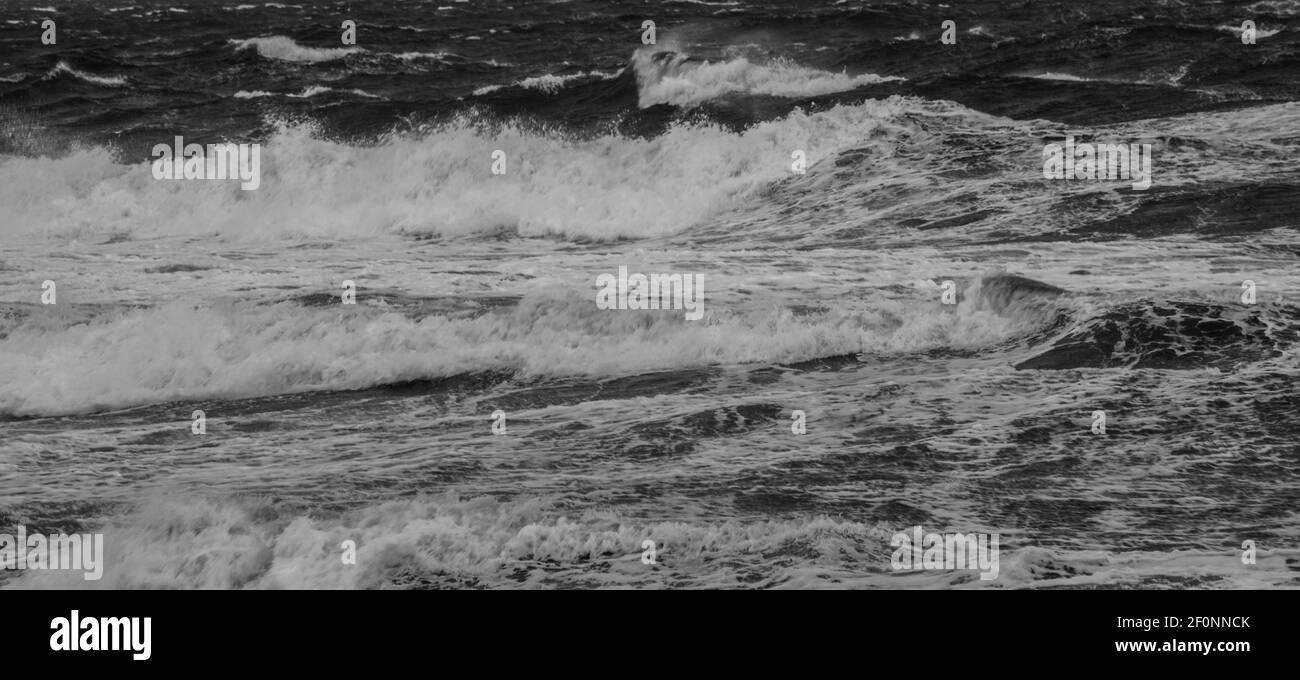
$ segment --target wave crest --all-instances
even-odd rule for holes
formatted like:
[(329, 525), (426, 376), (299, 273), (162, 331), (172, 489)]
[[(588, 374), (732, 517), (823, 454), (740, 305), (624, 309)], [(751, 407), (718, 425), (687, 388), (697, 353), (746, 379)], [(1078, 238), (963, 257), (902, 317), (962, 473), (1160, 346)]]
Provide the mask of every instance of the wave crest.
[[(725, 299), (726, 290), (706, 294), (703, 320), (687, 322), (680, 311), (607, 311), (596, 307), (594, 278), (589, 296), (564, 285), (527, 292), (520, 303), (472, 318), (438, 315), (414, 318), (381, 306), (343, 306), (325, 296), (321, 305), (230, 303), (203, 306), (175, 303), (148, 309), (123, 309), (90, 317), (73, 306), (44, 307), (14, 317), (17, 322), (0, 342), (0, 393), (0, 413), (19, 416), (67, 414), (183, 400), (252, 398), (315, 391), (337, 391), (487, 372), (511, 374), (524, 379), (594, 379), (727, 364), (782, 364), (866, 352), (878, 357), (946, 348), (965, 350), (991, 346), (1036, 329), (1043, 321), (1035, 315), (1001, 314), (964, 304), (955, 311), (942, 305), (883, 299), (866, 304), (849, 302), (808, 313), (766, 306), (746, 310), (710, 301)], [(920, 283), (917, 294), (934, 299)]]
[(85, 82), (107, 87), (119, 87), (127, 84), (127, 78), (120, 76), (100, 76), (88, 73), (75, 69), (66, 62), (61, 60), (46, 74), (45, 79), (51, 79), (63, 75), (67, 75)]
[[(236, 182), (154, 180), (149, 163), (119, 164), (107, 149), (82, 150), (61, 158), (0, 157), (0, 235), (39, 234), (62, 237), (111, 234), (137, 237), (198, 234), (249, 239), (364, 237), (385, 232), (449, 236), (505, 233), (528, 237), (559, 236), (588, 241), (654, 237), (678, 233), (748, 201), (766, 187), (789, 177), (791, 150), (803, 149), (811, 166), (916, 107), (914, 102), (897, 99), (840, 107), (810, 115), (800, 112), (735, 133), (710, 124), (678, 124), (654, 140), (608, 135), (583, 140), (512, 124), (488, 125), (468, 115), (421, 136), (394, 136), (373, 146), (355, 146), (317, 138), (309, 125), (284, 126), (261, 148), (261, 189), (243, 193)], [(495, 149), (507, 154), (506, 175), (490, 173)]]
[(639, 87), (639, 105), (642, 109), (659, 103), (685, 107), (694, 106), (725, 95), (737, 93), (783, 97), (807, 97), (846, 91), (870, 84), (905, 79), (895, 76), (881, 76), (869, 73), (851, 76), (846, 73), (831, 73), (795, 64), (785, 60), (777, 60), (765, 65), (752, 63), (743, 57), (717, 63), (693, 58), (678, 52), (639, 50), (633, 56), (632, 65)]
[(236, 51), (255, 49), (262, 57), (284, 61), (307, 63), (313, 63), (340, 59), (354, 53), (364, 52), (363, 48), (355, 47), (321, 48), (304, 47), (295, 42), (291, 37), (278, 36), (261, 37), (242, 40), (231, 39), (228, 43), (235, 45)]

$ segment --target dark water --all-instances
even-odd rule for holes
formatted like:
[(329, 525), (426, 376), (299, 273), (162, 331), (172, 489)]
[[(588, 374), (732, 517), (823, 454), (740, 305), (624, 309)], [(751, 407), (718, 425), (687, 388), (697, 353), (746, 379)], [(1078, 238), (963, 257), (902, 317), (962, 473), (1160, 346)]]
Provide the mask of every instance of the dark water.
[[(109, 557), (103, 581), (86, 584), (76, 572), (0, 572), (8, 587), (1295, 587), (1300, 404), (1295, 387), (1300, 316), (1298, 2), (1210, 3), (453, 2), (120, 2), (0, 3), (0, 527), (104, 532)], [(965, 571), (893, 572), (890, 537), (919, 523), (928, 531), (999, 532), (1003, 565), (992, 582)], [(154, 180), (149, 150), (179, 134), (191, 142), (260, 142), (262, 186)], [(619, 269), (702, 275), (705, 317), (691, 322), (679, 310), (607, 311), (593, 304), (597, 277)], [(1085, 141), (1151, 144), (1153, 182), (1043, 179), (1043, 148), (1068, 134)], [(40, 21), (57, 21), (58, 44), (40, 44)], [(358, 22), (357, 45), (339, 43), (344, 18)], [(341, 541), (358, 542), (358, 565), (340, 562)], [(340, 305), (343, 280), (356, 281), (358, 305)], [(44, 280), (58, 283), (58, 304), (39, 304)], [(657, 44), (641, 45), (642, 20), (657, 22)], [(1260, 546), (1255, 566), (1238, 559), (1243, 540)], [(642, 564), (642, 541), (656, 541), (658, 565)], [(506, 175), (490, 174), (494, 151), (510, 158)], [(943, 20), (955, 21), (957, 44), (940, 43)], [(1244, 19), (1257, 23), (1257, 44), (1240, 41)], [(207, 434), (190, 433), (194, 410), (206, 412)], [(793, 411), (807, 413), (807, 434), (791, 432)], [(1105, 435), (1090, 430), (1096, 410), (1108, 415)], [(807, 173), (791, 172), (793, 152), (807, 157)]]
[[(627, 134), (656, 134), (674, 119), (701, 117), (739, 127), (784, 116), (796, 108), (811, 110), (897, 94), (954, 101), (979, 111), (1020, 119), (1042, 118), (1070, 124), (1103, 124), (1189, 113), (1247, 108), (1295, 99), (1299, 20), (1291, 3), (961, 2), (948, 7), (921, 3), (714, 2), (446, 2), (233, 3), (193, 2), (71, 3), (6, 3), (6, 20), (0, 27), (5, 75), (0, 87), (8, 114), (27, 124), (118, 148), (127, 156), (144, 157), (155, 142), (180, 133), (202, 141), (265, 139), (273, 130), (270, 120), (311, 118), (330, 134), (347, 139), (372, 136), (472, 109), (575, 128), (615, 128)], [(662, 96), (639, 109), (634, 51), (640, 47), (641, 21), (655, 20), (665, 38), (656, 46), (713, 62), (744, 58), (757, 65), (779, 59), (828, 73), (879, 74), (907, 79), (822, 92), (733, 92), (727, 96), (697, 97), (685, 108)], [(1247, 17), (1270, 36), (1245, 50), (1236, 34)], [(58, 44), (41, 45), (39, 20), (58, 19)], [(936, 48), (943, 20), (956, 22), (959, 42)], [(358, 23), (357, 45), (342, 45), (340, 24), (347, 18)], [(518, 86), (528, 78), (563, 78), (556, 88)]]

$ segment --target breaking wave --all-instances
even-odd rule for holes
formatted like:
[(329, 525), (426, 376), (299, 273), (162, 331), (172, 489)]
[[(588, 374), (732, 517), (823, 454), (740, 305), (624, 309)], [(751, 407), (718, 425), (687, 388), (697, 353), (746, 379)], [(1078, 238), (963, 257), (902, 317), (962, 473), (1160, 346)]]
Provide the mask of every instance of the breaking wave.
[[(809, 167), (870, 135), (897, 135), (892, 121), (923, 109), (922, 100), (891, 98), (809, 114), (798, 111), (737, 133), (708, 123), (680, 123), (653, 140), (610, 134), (584, 139), (509, 124), (489, 124), (469, 115), (417, 136), (391, 136), (378, 145), (358, 146), (318, 138), (310, 125), (283, 126), (261, 149), (261, 189), (243, 193), (235, 181), (155, 181), (149, 163), (121, 163), (108, 148), (83, 149), (60, 158), (0, 157), (0, 235), (36, 234), (69, 238), (109, 234), (121, 237), (196, 235), (251, 239), (357, 237), (385, 233), (432, 234), (446, 236), (507, 233), (527, 237), (554, 236), (586, 240), (658, 237), (678, 233), (714, 216), (747, 203), (768, 186), (790, 177), (790, 149), (804, 149)], [(490, 153), (498, 148), (507, 154), (507, 174), (492, 176)], [(235, 96), (260, 97), (264, 92), (246, 92)]]
[(74, 68), (64, 61), (60, 61), (46, 75), (47, 80), (63, 74), (92, 84), (109, 87), (119, 87), (127, 84), (127, 78), (120, 76), (100, 76), (83, 72)]
[[(88, 317), (67, 305), (14, 314), (15, 325), (0, 341), (0, 354), (11, 359), (0, 365), (0, 414), (19, 416), (64, 414), (194, 399), (237, 399), (316, 391), (345, 390), (491, 371), (525, 378), (599, 378), (723, 364), (786, 363), (859, 353), (886, 356), (949, 348), (970, 350), (997, 344), (1040, 328), (1046, 316), (1030, 308), (991, 310), (984, 304), (962, 304), (957, 310), (900, 300), (848, 302), (809, 314), (786, 309), (735, 310), (705, 306), (702, 321), (686, 321), (679, 311), (606, 312), (595, 307), (594, 282), (590, 298), (559, 286), (528, 294), (516, 305), (467, 319), (441, 315), (414, 318), (381, 306), (303, 306), (289, 301), (270, 304), (239, 302), (204, 307), (177, 303), (146, 309), (124, 308)], [(930, 291), (918, 282), (918, 295), (932, 298)]]
[(292, 62), (313, 63), (341, 59), (351, 54), (364, 52), (363, 48), (355, 47), (321, 48), (304, 47), (295, 42), (291, 37), (278, 36), (261, 37), (242, 40), (231, 39), (229, 43), (235, 46), (237, 51), (255, 49), (259, 55), (266, 58)]
[(701, 60), (677, 52), (640, 50), (634, 55), (632, 64), (639, 88), (639, 105), (643, 108), (657, 104), (668, 104), (687, 107), (733, 93), (787, 97), (806, 97), (845, 91), (876, 83), (904, 80), (900, 77), (867, 73), (851, 76), (846, 73), (831, 73), (799, 65), (786, 60), (776, 60), (768, 64), (756, 64), (743, 57), (720, 62)]

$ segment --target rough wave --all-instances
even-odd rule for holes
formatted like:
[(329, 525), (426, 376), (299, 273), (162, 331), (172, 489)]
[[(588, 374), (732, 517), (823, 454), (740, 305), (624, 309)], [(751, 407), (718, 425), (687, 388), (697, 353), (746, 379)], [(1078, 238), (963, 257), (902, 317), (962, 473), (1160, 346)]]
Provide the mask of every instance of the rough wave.
[(1154, 302), (1139, 301), (1126, 304), (1089, 319), (1060, 338), (1048, 350), (1018, 364), (1017, 369), (1109, 368), (1113, 367), (1173, 369), (1215, 368), (1226, 369), (1280, 355), (1284, 347), (1296, 341), (1296, 324), (1300, 322), (1300, 309), (1280, 307), (1270, 310), (1181, 301)]
[(549, 74), (526, 78), (510, 86), (496, 85), (481, 86), (472, 93), (476, 96), (481, 96), (501, 89), (505, 87), (516, 87), (534, 90), (553, 95), (570, 82), (587, 78), (600, 78), (608, 80), (619, 76), (618, 72), (611, 73), (596, 71), (590, 71), (581, 73), (558, 75)]
[(119, 87), (127, 84), (127, 79), (122, 76), (100, 76), (88, 73), (75, 69), (66, 62), (61, 60), (46, 74), (45, 79), (51, 79), (63, 74), (70, 76), (88, 83), (108, 87)]
[[(310, 126), (283, 127), (261, 150), (261, 189), (242, 193), (235, 182), (154, 180), (148, 163), (122, 164), (106, 149), (82, 150), (61, 158), (0, 157), (0, 201), (9, 209), (0, 216), (0, 235), (39, 234), (68, 237), (113, 234), (140, 237), (185, 234), (261, 239), (293, 237), (360, 237), (378, 233), (559, 235), (570, 238), (604, 240), (671, 235), (745, 202), (772, 183), (790, 177), (790, 149), (804, 149), (809, 166), (918, 106), (914, 101), (895, 99), (807, 114), (800, 112), (735, 133), (709, 124), (679, 124), (654, 140), (608, 135), (583, 140), (511, 125), (490, 126), (468, 116), (420, 136), (394, 136), (375, 146), (356, 146), (319, 139)], [(506, 152), (507, 174), (491, 175), (492, 151)]]
[[(224, 500), (157, 497), (95, 529), (106, 534), (103, 580), (87, 582), (77, 570), (25, 571), (4, 586), (23, 589), (286, 589), (315, 589), (632, 587), (753, 588), (1018, 588), (1170, 587), (1184, 582), (1204, 586), (1253, 588), (1290, 585), (1295, 550), (1262, 550), (1254, 567), (1243, 571), (1238, 554), (1231, 550), (1122, 551), (1005, 546), (1001, 549), (999, 579), (983, 582), (975, 571), (891, 571), (891, 536), (904, 526), (823, 516), (704, 522), (646, 521), (607, 509), (562, 509), (550, 501), (528, 497), (510, 500), (446, 493), (368, 505), (336, 514), (303, 514), (264, 499)], [(656, 542), (656, 565), (648, 567), (641, 562), (644, 540)], [(340, 558), (343, 541), (355, 542), (356, 564), (346, 564)]]
[(0, 414), (24, 416), (83, 412), (178, 400), (247, 398), (311, 391), (357, 389), (406, 381), (491, 371), (532, 378), (625, 376), (663, 370), (758, 362), (776, 364), (860, 353), (888, 356), (944, 348), (979, 349), (1032, 331), (1043, 323), (1040, 315), (1023, 311), (995, 313), (965, 302), (954, 312), (935, 302), (924, 306), (901, 300), (834, 306), (812, 314), (779, 309), (709, 311), (700, 322), (685, 321), (679, 311), (608, 312), (596, 308), (593, 288), (590, 298), (566, 288), (548, 288), (526, 296), (515, 306), (468, 319), (438, 315), (414, 318), (380, 307), (328, 305), (304, 307), (287, 302), (265, 305), (244, 302), (212, 306), (173, 304), (147, 309), (126, 308), (89, 317), (66, 305), (15, 315), (16, 325), (0, 341), (0, 354), (11, 359), (0, 365)]
[(904, 79), (894, 76), (884, 76), (868, 73), (851, 76), (846, 73), (831, 73), (801, 66), (785, 60), (776, 60), (769, 64), (755, 64), (743, 57), (717, 63), (693, 58), (687, 55), (670, 51), (637, 50), (632, 63), (639, 87), (639, 105), (643, 108), (658, 104), (689, 107), (729, 94), (737, 93), (783, 97), (806, 97), (850, 90), (866, 85)]
[[(501, 587), (537, 587), (592, 573), (593, 585), (628, 585), (660, 578), (641, 564), (642, 541), (652, 536), (663, 546), (662, 567), (716, 587), (741, 585), (756, 567), (779, 579), (794, 575), (765, 565), (773, 552), (795, 550), (820, 552), (825, 567), (837, 571), (861, 571), (864, 558), (871, 552), (872, 562), (888, 564), (888, 530), (872, 525), (825, 518), (708, 524), (669, 522), (638, 522), (609, 511), (590, 510), (562, 513), (546, 501), (527, 499), (503, 502), (486, 497), (468, 498), (445, 495), (384, 503), (329, 518), (298, 516), (265, 502), (185, 502), (158, 499), (102, 529), (107, 537), (104, 579), (89, 583), (73, 572), (26, 572), (16, 588), (370, 588), (490, 586)], [(341, 541), (357, 541), (357, 566), (344, 565), (338, 557)]]
[(228, 41), (238, 50), (255, 49), (262, 57), (284, 61), (307, 63), (313, 63), (341, 59), (351, 54), (365, 52), (361, 47), (316, 48), (301, 46), (291, 38), (277, 35), (240, 40), (232, 39)]

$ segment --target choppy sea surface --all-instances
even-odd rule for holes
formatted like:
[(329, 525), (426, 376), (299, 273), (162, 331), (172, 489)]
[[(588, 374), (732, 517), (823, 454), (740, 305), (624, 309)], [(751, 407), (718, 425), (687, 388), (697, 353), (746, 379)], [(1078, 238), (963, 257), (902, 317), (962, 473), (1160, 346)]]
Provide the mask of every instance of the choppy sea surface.
[[(1300, 586), (1300, 159), (1300, 2), (640, 2), (591, 0), (491, 2), (23, 1), (0, 1), (0, 532), (103, 532), (107, 554), (102, 581), (60, 571), (0, 571), (4, 588), (699, 588), (1268, 588)], [(174, 138), (261, 144), (261, 186), (153, 179), (149, 149)], [(999, 532), (1001, 574), (988, 582), (972, 571), (893, 571), (891, 537), (917, 524), (932, 532)], [(1079, 140), (1152, 144), (1153, 184), (1043, 178), (1042, 148), (1069, 135)], [(703, 276), (704, 317), (690, 322), (680, 310), (598, 310), (596, 278), (621, 268)], [(340, 44), (342, 20), (357, 21), (357, 45)], [(57, 21), (57, 44), (40, 43), (42, 20)], [(642, 20), (657, 22), (656, 45), (642, 45)], [(57, 305), (40, 304), (45, 280), (57, 283)], [(340, 304), (345, 280), (357, 283), (357, 305)], [(956, 44), (941, 44), (942, 21), (956, 22)], [(357, 542), (357, 564), (339, 559), (344, 540)], [(490, 174), (495, 150), (509, 158), (506, 175)], [(207, 434), (191, 434), (193, 411), (205, 411)], [(1259, 546), (1255, 565), (1240, 560), (1244, 540)], [(1240, 40), (1245, 19), (1257, 22), (1256, 44)], [(656, 541), (656, 564), (643, 564), (643, 540)], [(806, 413), (806, 434), (791, 432), (793, 411)], [(957, 304), (942, 304), (943, 281), (954, 282)], [(1091, 431), (1096, 410), (1108, 414), (1105, 434)], [(807, 157), (806, 173), (791, 172), (795, 150)]]

